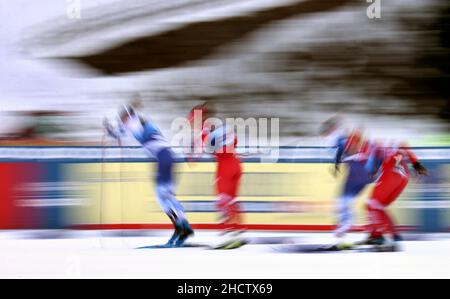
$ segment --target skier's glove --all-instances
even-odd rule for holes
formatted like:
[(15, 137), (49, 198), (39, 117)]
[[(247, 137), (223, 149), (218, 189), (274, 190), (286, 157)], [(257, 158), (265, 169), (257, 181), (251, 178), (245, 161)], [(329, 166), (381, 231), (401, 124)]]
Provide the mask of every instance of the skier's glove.
[(109, 120), (105, 117), (103, 120), (103, 126), (106, 133), (111, 137), (117, 139), (117, 134), (115, 134), (113, 126), (110, 124)]
[(421, 163), (417, 162), (413, 164), (413, 167), (418, 174), (423, 176), (427, 176), (428, 175), (428, 171)]

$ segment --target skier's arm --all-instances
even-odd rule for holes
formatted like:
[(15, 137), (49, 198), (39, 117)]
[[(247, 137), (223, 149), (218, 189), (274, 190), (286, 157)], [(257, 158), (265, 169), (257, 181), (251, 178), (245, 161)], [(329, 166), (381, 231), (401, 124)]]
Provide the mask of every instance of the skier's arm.
[(382, 163), (383, 159), (383, 155), (380, 149), (375, 149), (370, 152), (370, 153), (368, 158), (364, 166), (365, 170), (366, 170), (370, 177), (372, 177), (376, 174)]
[(335, 172), (339, 172), (339, 166), (342, 160), (342, 159), (344, 152), (346, 142), (346, 138), (339, 138), (336, 145), (337, 147), (335, 158)]
[(364, 167), (366, 171), (370, 174), (374, 174), (375, 164), (376, 159), (375, 158), (375, 154), (373, 153), (371, 153), (368, 158), (366, 162)]
[(124, 136), (126, 135), (126, 131), (122, 124), (117, 127), (112, 126), (106, 117), (103, 122), (103, 125), (106, 133), (111, 137), (115, 139), (120, 139)]
[(413, 166), (413, 167), (418, 174), (421, 175), (426, 176), (428, 175), (428, 171), (418, 160), (416, 156), (410, 149), (406, 147), (407, 148), (403, 148), (407, 157)]

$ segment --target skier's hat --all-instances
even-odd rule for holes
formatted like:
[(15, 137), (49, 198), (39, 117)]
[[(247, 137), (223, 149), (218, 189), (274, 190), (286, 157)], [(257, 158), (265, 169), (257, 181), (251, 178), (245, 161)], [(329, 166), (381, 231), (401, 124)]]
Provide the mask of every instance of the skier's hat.
[(124, 120), (133, 116), (136, 114), (135, 111), (135, 110), (132, 105), (127, 104), (123, 104), (123, 105), (120, 111), (119, 112), (119, 117), (121, 121), (125, 121)]

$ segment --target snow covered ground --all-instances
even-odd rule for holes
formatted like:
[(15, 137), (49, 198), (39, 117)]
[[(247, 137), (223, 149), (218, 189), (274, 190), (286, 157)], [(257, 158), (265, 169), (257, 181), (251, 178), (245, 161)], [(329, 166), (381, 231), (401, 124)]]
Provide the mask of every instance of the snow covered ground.
[[(428, 235), (402, 242), (403, 251), (394, 253), (360, 253), (352, 252), (309, 254), (293, 253), (283, 253), (276, 250), (284, 243), (327, 243), (332, 239), (329, 234), (309, 234), (256, 232), (246, 233), (253, 243), (239, 249), (226, 251), (214, 250), (198, 247), (171, 249), (135, 249), (139, 247), (164, 243), (171, 232), (114, 232), (100, 231), (78, 232), (66, 232), (62, 235), (58, 232), (7, 232), (0, 232), (0, 278), (177, 278), (181, 279), (194, 278), (210, 279), (215, 278), (355, 278), (450, 278), (450, 236)], [(199, 232), (190, 242), (196, 244), (210, 244), (217, 241), (215, 232)], [(362, 235), (356, 235), (351, 238), (360, 239)]]

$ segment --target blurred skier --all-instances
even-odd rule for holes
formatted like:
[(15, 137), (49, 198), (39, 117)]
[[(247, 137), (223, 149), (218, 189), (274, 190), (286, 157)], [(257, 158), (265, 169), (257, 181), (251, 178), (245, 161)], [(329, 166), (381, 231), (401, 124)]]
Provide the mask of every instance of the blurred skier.
[(328, 120), (322, 125), (321, 134), (327, 136), (334, 135), (334, 144), (331, 145), (336, 148), (334, 171), (335, 176), (340, 170), (340, 164), (344, 163), (348, 165), (348, 173), (345, 179), (343, 190), (338, 200), (338, 223), (335, 231), (335, 235), (337, 239), (337, 246), (345, 246), (343, 240), (345, 236), (351, 229), (353, 216), (352, 207), (354, 201), (360, 192), (369, 184), (373, 181), (365, 167), (366, 162), (368, 158), (369, 142), (365, 140), (362, 133), (358, 130), (353, 130), (350, 134), (343, 131), (341, 127), (341, 119), (335, 117)]
[(395, 201), (408, 184), (410, 177), (410, 173), (408, 167), (408, 162), (411, 163), (418, 175), (426, 176), (428, 173), (427, 169), (420, 163), (412, 151), (408, 148), (406, 144), (403, 144), (399, 147), (380, 147), (376, 148), (372, 151), (366, 164), (366, 168), (370, 173), (374, 174), (378, 171), (379, 175), (375, 187), (367, 203), (369, 228), (369, 238), (361, 243), (371, 245), (382, 245), (386, 243), (385, 235), (390, 234), (394, 242), (402, 239), (396, 230), (393, 220), (386, 210), (387, 207)]
[(125, 135), (130, 134), (141, 144), (148, 155), (157, 159), (158, 163), (156, 186), (157, 199), (162, 209), (170, 219), (174, 226), (175, 230), (172, 236), (165, 246), (182, 246), (186, 239), (194, 233), (188, 221), (182, 205), (177, 200), (174, 193), (173, 176), (173, 166), (174, 162), (173, 153), (168, 143), (159, 130), (155, 125), (138, 114), (132, 105), (124, 105), (119, 114), (120, 121), (116, 128), (111, 125), (106, 118), (104, 124), (107, 133), (112, 137), (118, 139)]
[(210, 116), (214, 115), (214, 110), (211, 104), (206, 103), (194, 107), (189, 114), (188, 118), (192, 123), (196, 121), (194, 117), (202, 117), (200, 131), (193, 137), (201, 141), (202, 146), (206, 146), (206, 150), (215, 156), (217, 162), (216, 181), (215, 179), (217, 199), (217, 209), (222, 213), (221, 224), (228, 239), (216, 248), (230, 249), (240, 247), (246, 242), (238, 237), (242, 231), (240, 230), (242, 221), (241, 216), (241, 209), (239, 204), (237, 198), (241, 175), (242, 175), (241, 162), (236, 153), (236, 148), (238, 140), (234, 133), (234, 128), (227, 128), (225, 125), (220, 127), (208, 126), (207, 121)]
[(355, 200), (365, 187), (374, 181), (365, 167), (368, 157), (368, 151), (370, 147), (369, 143), (365, 140), (359, 131), (353, 131), (347, 139), (343, 149), (338, 152), (342, 152), (342, 156), (337, 158), (340, 161), (348, 165), (348, 172), (341, 195), (338, 201), (339, 209), (339, 220), (335, 234), (337, 238), (342, 240), (346, 234), (351, 229), (353, 216), (352, 207)]

